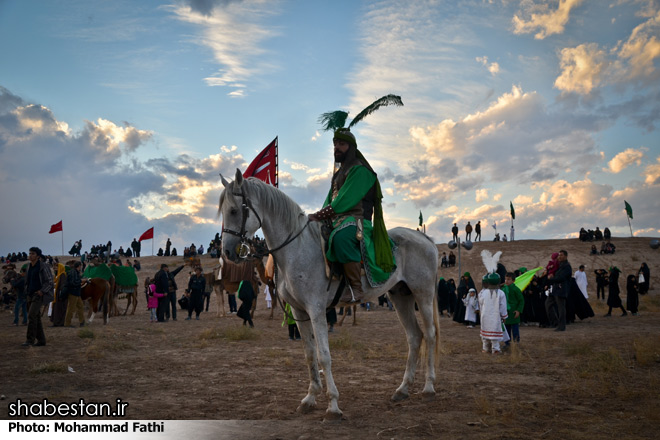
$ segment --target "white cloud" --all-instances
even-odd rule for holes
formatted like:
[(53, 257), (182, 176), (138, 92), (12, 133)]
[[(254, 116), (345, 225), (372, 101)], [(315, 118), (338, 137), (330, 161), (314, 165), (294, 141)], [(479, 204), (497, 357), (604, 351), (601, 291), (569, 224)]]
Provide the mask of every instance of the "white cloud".
[(224, 86), (237, 89), (227, 93), (232, 97), (238, 98), (246, 95), (247, 82), (261, 72), (271, 71), (277, 67), (268, 63), (263, 43), (278, 34), (274, 29), (263, 24), (265, 18), (278, 13), (278, 2), (261, 0), (245, 0), (247, 1), (207, 2), (193, 2), (192, 6), (179, 5), (173, 8), (175, 14), (181, 20), (198, 26), (201, 34), (197, 42), (211, 49), (215, 60), (222, 67), (214, 74), (204, 79), (209, 86)]
[(644, 148), (639, 149), (627, 148), (627, 149), (619, 153), (612, 159), (608, 163), (608, 168), (604, 169), (604, 170), (615, 174), (620, 172), (624, 169), (633, 164), (640, 165), (643, 158), (645, 154), (646, 149)]
[(660, 30), (660, 11), (655, 10), (651, 13), (644, 14), (649, 16), (648, 20), (635, 27), (627, 39), (619, 42), (609, 50), (596, 43), (586, 43), (570, 48), (565, 48), (560, 51), (560, 64), (561, 72), (555, 81), (555, 87), (563, 92), (574, 92), (580, 94), (589, 94), (594, 90), (607, 85), (644, 83), (658, 80), (659, 76), (656, 67), (656, 62), (660, 57), (660, 41), (658, 37)]
[(488, 63), (488, 59), (487, 55), (482, 57), (475, 57), (476, 61), (485, 66), (492, 75), (496, 75), (499, 71), (500, 68), (498, 63), (496, 62)]
[(562, 71), (560, 75), (555, 81), (555, 87), (566, 92), (575, 92), (583, 94), (587, 94), (600, 85), (602, 75), (607, 63), (605, 52), (595, 43), (580, 45), (574, 48), (565, 48), (560, 51), (560, 67)]
[(531, 1), (522, 2), (522, 10), (514, 16), (512, 20), (515, 34), (526, 34), (538, 31), (535, 35), (535, 39), (543, 39), (551, 35), (564, 33), (564, 29), (570, 18), (571, 10), (579, 6), (582, 0), (560, 0), (556, 10), (551, 10), (547, 2), (537, 4)]
[(660, 185), (660, 156), (656, 158), (656, 163), (647, 166), (644, 173), (645, 177), (645, 183), (648, 185)]
[(488, 190), (486, 189), (478, 189), (477, 188), (476, 193), (475, 201), (479, 203), (483, 201), (488, 199)]

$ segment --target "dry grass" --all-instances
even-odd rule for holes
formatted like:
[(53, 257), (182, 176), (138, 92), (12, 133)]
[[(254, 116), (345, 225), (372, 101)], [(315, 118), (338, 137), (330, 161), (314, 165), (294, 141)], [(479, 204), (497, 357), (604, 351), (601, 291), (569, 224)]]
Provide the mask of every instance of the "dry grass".
[(30, 374), (47, 374), (66, 373), (68, 370), (66, 364), (59, 362), (45, 362), (35, 366), (30, 370)]
[(91, 329), (87, 328), (82, 328), (78, 330), (78, 337), (82, 339), (93, 339), (97, 336), (95, 334)]
[(349, 333), (345, 333), (338, 336), (334, 338), (329, 339), (329, 345), (331, 352), (334, 350), (357, 351), (362, 352), (366, 350), (364, 344), (358, 341)]
[(638, 366), (644, 367), (648, 367), (656, 363), (660, 363), (660, 337), (654, 337), (656, 338), (644, 339), (635, 339), (632, 343), (634, 360), (635, 360)]

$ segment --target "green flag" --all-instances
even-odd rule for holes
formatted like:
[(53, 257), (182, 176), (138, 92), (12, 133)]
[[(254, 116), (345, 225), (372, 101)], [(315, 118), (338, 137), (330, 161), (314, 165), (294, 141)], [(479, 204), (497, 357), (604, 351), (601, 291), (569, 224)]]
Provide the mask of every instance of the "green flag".
[(632, 219), (633, 219), (633, 213), (632, 208), (628, 202), (624, 200), (625, 208), (626, 211), (629, 218)]
[(423, 224), (423, 218), (421, 210), (420, 209), (419, 220), (419, 226), (421, 227)]
[(510, 214), (512, 219), (515, 219), (515, 212), (514, 208), (512, 204), (512, 202), (510, 202)]

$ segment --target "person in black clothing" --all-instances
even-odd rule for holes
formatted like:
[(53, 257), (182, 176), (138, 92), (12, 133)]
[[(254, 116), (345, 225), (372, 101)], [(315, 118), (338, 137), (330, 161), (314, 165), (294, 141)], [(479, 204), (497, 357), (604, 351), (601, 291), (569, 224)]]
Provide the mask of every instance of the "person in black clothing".
[(194, 309), (196, 315), (196, 320), (199, 320), (199, 316), (203, 309), (204, 294), (206, 285), (205, 277), (202, 274), (202, 267), (196, 266), (194, 275), (191, 276), (188, 284), (187, 295), (189, 297), (188, 308), (188, 316), (185, 320), (190, 320)]
[(80, 327), (84, 327), (84, 306), (81, 297), (81, 287), (82, 283), (81, 274), (82, 263), (80, 261), (76, 261), (67, 275), (67, 289), (68, 297), (66, 313), (64, 321), (64, 326), (67, 327), (71, 326), (71, 322), (74, 312), (76, 313), (78, 318)]
[[(177, 301), (176, 292), (178, 288), (175, 279), (176, 275), (183, 269), (184, 265), (182, 265), (176, 269), (172, 271), (168, 270), (167, 274), (168, 278), (168, 288), (167, 295), (165, 298), (165, 319), (168, 320), (172, 317), (173, 321), (177, 321)], [(171, 315), (170, 312), (170, 304), (171, 306)]]
[(475, 241), (481, 241), (481, 228), (480, 221), (478, 221), (475, 226), (474, 229), (476, 235), (475, 236)]
[(171, 250), (170, 252), (171, 247), (171, 243), (170, 238), (168, 238), (166, 244), (166, 246), (164, 256), (170, 256)]
[(553, 286), (546, 300), (546, 312), (551, 325), (556, 327), (555, 331), (565, 331), (566, 327), (566, 303), (570, 290), (572, 275), (572, 269), (567, 259), (567, 251), (560, 250), (558, 256), (559, 267), (555, 273), (548, 275), (548, 282)]
[(134, 237), (132, 244), (131, 242), (131, 247), (133, 251), (133, 255), (137, 258), (141, 257), (140, 256), (141, 248), (141, 242), (138, 242)]
[(620, 308), (622, 312), (621, 316), (626, 316), (627, 314), (626, 310), (623, 307), (622, 302), (619, 296), (620, 290), (618, 282), (620, 271), (616, 266), (610, 268), (609, 273), (609, 289), (607, 301), (607, 304), (609, 307), (608, 311), (605, 317), (610, 317), (613, 308)]
[(165, 322), (165, 309), (169, 307), (169, 300), (167, 296), (169, 289), (169, 278), (168, 274), (169, 270), (167, 264), (161, 264), (161, 269), (154, 275), (156, 289), (156, 293), (164, 294), (163, 296), (158, 298), (157, 317), (157, 322)]
[(238, 310), (237, 315), (238, 317), (243, 319), (243, 325), (249, 322), (250, 327), (254, 327), (253, 321), (252, 321), (250, 313), (255, 295), (253, 287), (249, 280), (242, 280), (239, 286), (238, 293), (238, 297), (242, 303)]
[(51, 302), (54, 296), (54, 283), (52, 270), (42, 255), (42, 251), (37, 247), (32, 247), (29, 251), (29, 264), (26, 280), (26, 291), (28, 302), (28, 322), (26, 340), (22, 345), (25, 346), (46, 346), (46, 340), (41, 319), (41, 307)]
[(607, 240), (611, 239), (611, 233), (608, 227), (605, 227), (603, 231), (603, 237), (606, 241)]
[(607, 273), (604, 269), (598, 269), (594, 271), (596, 276), (597, 294), (597, 299), (601, 299), (601, 292), (602, 294), (602, 300), (605, 300), (605, 288), (608, 284), (608, 280)]
[(456, 223), (454, 223), (452, 229), (451, 229), (453, 237), (453, 241), (457, 241), (458, 239), (458, 234), (459, 230)]
[(644, 295), (649, 292), (650, 280), (650, 271), (647, 263), (643, 262), (641, 265), (637, 275), (638, 279), (638, 286), (639, 294)]

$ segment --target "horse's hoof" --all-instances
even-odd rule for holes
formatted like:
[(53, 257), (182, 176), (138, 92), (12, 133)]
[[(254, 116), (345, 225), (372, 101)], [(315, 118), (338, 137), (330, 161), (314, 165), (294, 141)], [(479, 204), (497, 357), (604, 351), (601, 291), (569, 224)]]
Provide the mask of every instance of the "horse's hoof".
[(422, 392), (422, 400), (425, 402), (429, 402), (435, 400), (436, 393), (434, 392)]
[(324, 417), (324, 422), (336, 422), (340, 421), (344, 419), (343, 414), (341, 411), (336, 412), (332, 412), (329, 410), (327, 410)]
[(398, 391), (394, 393), (394, 394), (391, 398), (391, 399), (393, 402), (397, 402), (405, 400), (409, 398), (409, 394)]
[(297, 411), (298, 412), (302, 414), (307, 414), (311, 412), (315, 409), (315, 406), (310, 404), (302, 403), (302, 404), (298, 406)]

